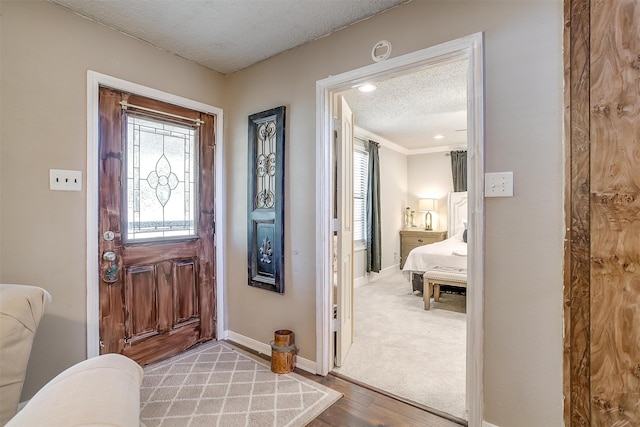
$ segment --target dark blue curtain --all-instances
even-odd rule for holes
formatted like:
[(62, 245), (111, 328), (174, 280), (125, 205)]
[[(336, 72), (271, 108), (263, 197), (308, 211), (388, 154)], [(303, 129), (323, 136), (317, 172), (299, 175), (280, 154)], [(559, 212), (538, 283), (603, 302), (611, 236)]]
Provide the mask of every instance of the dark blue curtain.
[(368, 159), (368, 175), (367, 198), (366, 208), (367, 210), (367, 272), (380, 272), (381, 268), (381, 232), (380, 209), (380, 173), (379, 156), (378, 152), (379, 144), (373, 141), (369, 141), (367, 145)]

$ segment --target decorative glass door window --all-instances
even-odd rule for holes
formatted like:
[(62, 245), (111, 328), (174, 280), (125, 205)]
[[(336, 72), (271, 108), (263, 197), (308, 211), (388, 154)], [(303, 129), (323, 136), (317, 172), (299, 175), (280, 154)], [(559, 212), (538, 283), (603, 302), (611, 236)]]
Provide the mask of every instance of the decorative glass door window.
[(196, 235), (198, 197), (197, 184), (197, 157), (196, 143), (198, 136), (198, 128), (158, 118), (128, 112), (126, 116), (126, 170), (125, 197), (127, 202), (126, 239), (130, 241), (158, 240), (191, 237)]

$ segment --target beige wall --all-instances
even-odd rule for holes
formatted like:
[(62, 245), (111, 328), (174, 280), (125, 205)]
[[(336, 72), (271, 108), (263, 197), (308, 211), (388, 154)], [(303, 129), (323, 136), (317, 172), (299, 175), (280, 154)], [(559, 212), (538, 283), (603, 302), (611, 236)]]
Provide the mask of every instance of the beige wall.
[[(399, 266), (400, 241), (398, 232), (402, 229), (404, 218), (404, 209), (407, 197), (407, 156), (394, 150), (381, 145), (379, 149), (380, 171), (381, 224), (382, 274), (398, 270)], [(375, 280), (377, 275), (366, 275), (367, 259), (366, 250), (356, 250), (354, 254), (354, 279), (367, 277), (367, 280)]]
[(85, 203), (87, 188), (80, 192), (51, 192), (48, 187), (48, 172), (50, 168), (82, 170), (86, 178), (86, 74), (88, 69), (223, 108), (226, 97), (226, 77), (80, 17), (52, 3), (36, 1), (2, 1), (1, 47), (2, 51), (1, 86), (2, 99), (1, 160), (0, 192), (2, 196), (0, 257), (1, 281), (41, 285), (52, 294), (53, 302), (48, 308), (37, 333), (22, 398), (28, 398), (49, 379), (65, 368), (86, 357), (86, 283), (85, 262), (86, 240)]
[[(437, 212), (433, 214), (432, 225), (435, 230), (447, 230), (447, 196), (449, 192), (453, 191), (453, 187), (451, 167), (451, 158), (446, 156), (444, 152), (436, 153), (410, 155), (407, 160), (408, 168), (408, 203), (413, 209), (417, 209), (419, 198), (434, 198), (438, 200)], [(416, 225), (420, 226), (424, 226), (424, 213), (417, 213)]]
[[(0, 214), (0, 281), (40, 284), (51, 291), (54, 300), (38, 330), (24, 396), (28, 397), (51, 376), (86, 356), (85, 227), (85, 190), (79, 194), (48, 191), (48, 168), (86, 169), (86, 70), (89, 69), (225, 108), (227, 219), (226, 263), (229, 329), (268, 344), (277, 328), (294, 329), (302, 358), (315, 359), (315, 205), (316, 128), (315, 81), (372, 63), (369, 52), (375, 43), (385, 38), (393, 44), (393, 57), (483, 30), (485, 34), (486, 171), (515, 171), (515, 198), (486, 200), (485, 243), (485, 303), (484, 384), (485, 420), (499, 426), (556, 426), (562, 424), (562, 102), (562, 4), (558, 1), (482, 1), (430, 2), (418, 0), (263, 62), (227, 78), (76, 16), (48, 2), (2, 2), (1, 43), (1, 105)], [(247, 115), (280, 105), (287, 105), (285, 262), (286, 294), (279, 295), (247, 286), (246, 270)]]
[[(2, 164), (3, 152), (2, 139), (3, 119), (3, 96), (2, 87), (0, 83), (0, 283), (2, 276), (2, 240), (2, 213), (3, 209), (2, 184)], [(2, 48), (2, 40), (0, 37), (0, 82), (2, 82), (3, 59)], [(0, 1), (0, 35), (2, 35), (2, 25), (3, 5), (3, 1)]]
[[(383, 146), (379, 149), (381, 168), (381, 190), (382, 251), (382, 268), (386, 269), (399, 264), (400, 241), (399, 232), (404, 226), (404, 216), (406, 205), (416, 209), (420, 198), (432, 197), (439, 199), (438, 212), (433, 214), (433, 227), (437, 230), (447, 230), (447, 195), (453, 188), (451, 173), (451, 162), (444, 152), (438, 153), (411, 155), (407, 156)], [(354, 279), (363, 278), (366, 274), (366, 252), (356, 250), (354, 257)], [(424, 213), (416, 212), (415, 217), (415, 224), (420, 228), (424, 228)], [(374, 280), (375, 276), (367, 279)]]
[[(336, 33), (263, 62), (231, 76), (232, 100), (227, 130), (229, 175), (227, 192), (236, 196), (229, 201), (227, 254), (229, 329), (267, 344), (277, 328), (294, 329), (302, 358), (315, 359), (315, 205), (316, 128), (315, 81), (372, 63), (369, 52), (375, 43), (385, 38), (393, 44), (393, 57), (481, 31), (485, 32), (486, 171), (515, 171), (515, 198), (486, 200), (484, 404), (486, 420), (498, 426), (557, 426), (562, 424), (562, 260), (563, 256), (562, 169), (562, 4), (558, 1), (469, 1), (449, 2), (414, 1)], [(287, 105), (286, 264), (286, 294), (278, 295), (246, 286), (246, 203), (247, 115), (280, 105)]]
[(403, 154), (397, 152), (381, 145), (379, 149), (380, 165), (380, 184), (382, 239), (382, 268), (386, 269), (399, 264), (399, 258), (395, 256), (400, 250), (399, 231), (402, 227), (404, 218), (404, 209), (406, 205), (407, 183), (407, 171), (406, 167), (407, 157)]

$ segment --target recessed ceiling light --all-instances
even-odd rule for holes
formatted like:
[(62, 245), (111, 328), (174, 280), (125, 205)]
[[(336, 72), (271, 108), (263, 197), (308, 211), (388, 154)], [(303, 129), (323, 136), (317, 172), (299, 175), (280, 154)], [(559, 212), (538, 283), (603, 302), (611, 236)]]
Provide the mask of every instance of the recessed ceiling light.
[(434, 139), (443, 139), (444, 137), (444, 135), (440, 134), (436, 135), (435, 134)]
[(358, 90), (362, 92), (371, 92), (376, 90), (377, 88), (378, 87), (372, 84), (365, 84), (363, 85), (358, 87)]

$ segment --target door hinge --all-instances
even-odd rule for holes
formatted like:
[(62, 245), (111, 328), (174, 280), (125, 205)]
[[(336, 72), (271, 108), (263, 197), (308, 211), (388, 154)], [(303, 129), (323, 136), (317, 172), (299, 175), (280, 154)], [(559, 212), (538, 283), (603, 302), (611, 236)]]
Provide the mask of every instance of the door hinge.
[(340, 219), (338, 218), (333, 218), (332, 221), (332, 232), (338, 232), (340, 229)]
[(339, 305), (335, 304), (333, 306), (331, 323), (330, 328), (331, 328), (331, 332), (337, 332), (340, 328), (340, 324), (338, 318), (338, 306)]
[(337, 118), (333, 118), (333, 135), (334, 143), (338, 142), (341, 126), (341, 122), (342, 121)]

